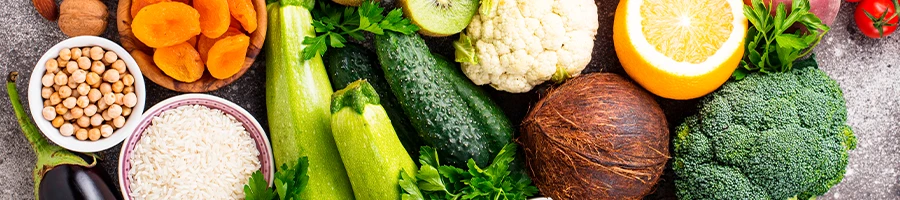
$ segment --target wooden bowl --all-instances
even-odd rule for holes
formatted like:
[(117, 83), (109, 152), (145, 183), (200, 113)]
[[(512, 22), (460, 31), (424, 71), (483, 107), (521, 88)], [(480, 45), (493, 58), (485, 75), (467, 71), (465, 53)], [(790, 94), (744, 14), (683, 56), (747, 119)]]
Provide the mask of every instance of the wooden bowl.
[[(195, 82), (187, 83), (176, 80), (163, 73), (150, 59), (149, 62), (137, 62), (144, 76), (156, 84), (174, 91), (191, 93), (198, 92), (206, 92), (216, 90), (229, 84), (241, 77), (253, 64), (258, 54), (260, 54), (266, 35), (267, 27), (267, 17), (265, 0), (251, 0), (255, 8), (257, 14), (258, 26), (255, 32), (250, 33), (250, 45), (247, 52), (245, 60), (239, 72), (229, 78), (223, 79), (217, 79), (211, 76), (207, 70), (201, 78)], [(122, 47), (136, 57), (140, 56), (137, 50), (146, 55), (152, 56), (154, 49), (147, 46), (137, 39), (133, 34), (131, 30), (132, 17), (130, 12), (131, 8), (132, 0), (119, 0), (117, 11), (117, 26)]]

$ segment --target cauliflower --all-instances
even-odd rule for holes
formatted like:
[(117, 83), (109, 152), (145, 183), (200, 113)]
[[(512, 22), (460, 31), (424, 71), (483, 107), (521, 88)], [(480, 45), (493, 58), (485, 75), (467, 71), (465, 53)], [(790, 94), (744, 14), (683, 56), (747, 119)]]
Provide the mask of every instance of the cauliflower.
[(480, 85), (489, 84), (499, 90), (515, 93), (528, 92), (535, 86), (548, 80), (561, 81), (569, 77), (578, 75), (590, 61), (594, 41), (598, 26), (597, 8), (593, 0), (494, 0), (482, 2), (481, 12), (475, 15), (467, 30), (455, 44), (457, 51), (456, 60), (462, 63), (462, 70), (474, 83)]

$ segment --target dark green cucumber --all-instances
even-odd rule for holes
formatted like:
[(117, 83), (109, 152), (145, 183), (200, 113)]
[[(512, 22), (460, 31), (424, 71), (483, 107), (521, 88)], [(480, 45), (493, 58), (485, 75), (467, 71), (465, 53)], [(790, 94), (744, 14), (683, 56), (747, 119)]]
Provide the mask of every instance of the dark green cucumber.
[(425, 143), (436, 148), (441, 158), (451, 165), (465, 168), (468, 159), (473, 159), (480, 166), (486, 166), (491, 163), (491, 157), (501, 150), (504, 145), (511, 141), (513, 130), (508, 120), (495, 104), (483, 92), (460, 73), (453, 72), (453, 63), (439, 61), (432, 55), (422, 39), (417, 34), (407, 35), (386, 31), (384, 35), (375, 35), (376, 51), (387, 81), (413, 125), (423, 138)]
[(381, 100), (381, 104), (386, 111), (391, 122), (398, 136), (406, 151), (414, 158), (418, 158), (419, 150), (423, 143), (421, 139), (414, 128), (394, 95), (391, 91), (390, 86), (385, 79), (375, 53), (358, 44), (351, 43), (347, 43), (345, 47), (330, 49), (324, 57), (327, 71), (334, 90), (342, 89), (348, 86), (349, 84), (361, 79), (367, 80), (378, 94)]

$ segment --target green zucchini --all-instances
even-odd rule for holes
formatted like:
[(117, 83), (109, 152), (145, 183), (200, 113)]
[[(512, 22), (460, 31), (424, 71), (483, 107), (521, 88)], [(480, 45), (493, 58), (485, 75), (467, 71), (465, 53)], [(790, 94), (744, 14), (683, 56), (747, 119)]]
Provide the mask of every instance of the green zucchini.
[(426, 144), (435, 147), (442, 158), (452, 165), (465, 168), (468, 159), (472, 159), (480, 166), (486, 166), (491, 163), (491, 157), (501, 150), (503, 146), (510, 142), (513, 135), (513, 130), (509, 121), (496, 105), (483, 92), (460, 73), (451, 72), (453, 66), (440, 62), (432, 55), (422, 39), (417, 34), (405, 35), (386, 30), (384, 35), (375, 35), (376, 51), (387, 81), (413, 125), (423, 138)]
[(365, 80), (360, 80), (350, 84), (344, 89), (337, 91), (333, 96), (331, 111), (332, 115), (332, 131), (339, 151), (352, 185), (356, 199), (377, 200), (395, 200), (400, 199), (399, 175), (402, 171), (411, 177), (415, 177), (417, 166), (401, 143), (384, 108), (380, 105), (378, 95), (373, 87)]
[(351, 43), (347, 43), (345, 47), (330, 49), (324, 57), (327, 70), (334, 90), (338, 90), (347, 87), (349, 84), (358, 80), (367, 80), (379, 95), (381, 104), (386, 112), (399, 138), (407, 152), (413, 157), (417, 159), (419, 150), (422, 145), (422, 139), (420, 138), (404, 112), (385, 79), (375, 53), (357, 44)]
[(309, 160), (308, 176), (309, 180), (305, 190), (300, 195), (302, 199), (337, 200), (354, 199), (353, 192), (343, 164), (331, 133), (330, 120), (330, 101), (333, 91), (329, 82), (322, 59), (318, 56), (306, 61), (302, 60), (302, 50), (306, 45), (302, 44), (303, 38), (315, 36), (310, 12), (307, 7), (299, 5), (302, 1), (292, 0), (281, 0), (267, 5), (268, 27), (266, 50), (266, 101), (270, 131), (270, 135), (276, 166), (296, 164), (298, 157), (307, 156)]

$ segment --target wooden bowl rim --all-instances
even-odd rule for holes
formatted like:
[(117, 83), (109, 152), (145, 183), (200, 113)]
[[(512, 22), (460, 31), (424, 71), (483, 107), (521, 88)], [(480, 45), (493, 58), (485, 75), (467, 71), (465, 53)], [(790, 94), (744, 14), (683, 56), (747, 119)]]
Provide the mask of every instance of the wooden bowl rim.
[[(152, 59), (148, 61), (150, 66), (138, 64), (145, 77), (156, 84), (173, 91), (191, 93), (213, 91), (228, 85), (235, 81), (245, 74), (253, 64), (256, 58), (262, 51), (262, 47), (265, 40), (267, 29), (267, 16), (265, 0), (252, 0), (257, 16), (257, 30), (249, 34), (250, 40), (250, 44), (243, 64), (240, 70), (234, 75), (225, 79), (217, 79), (211, 76), (207, 70), (204, 71), (204, 75), (197, 81), (189, 83), (181, 82), (170, 77), (161, 71), (155, 64)], [(133, 36), (130, 25), (132, 20), (131, 13), (131, 8), (132, 0), (119, 0), (117, 8), (117, 27), (121, 46), (127, 51), (133, 55), (136, 50), (152, 57), (153, 49), (145, 45)]]

